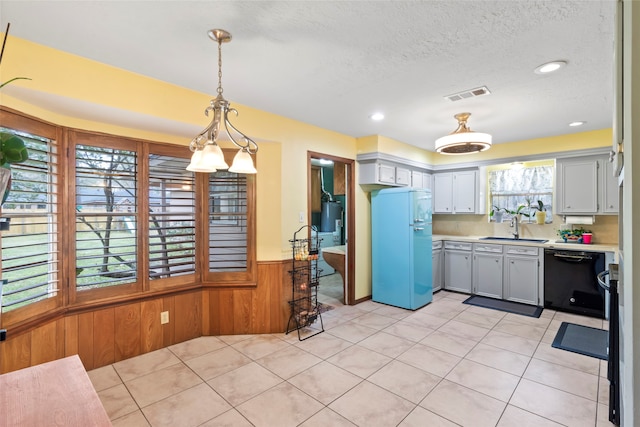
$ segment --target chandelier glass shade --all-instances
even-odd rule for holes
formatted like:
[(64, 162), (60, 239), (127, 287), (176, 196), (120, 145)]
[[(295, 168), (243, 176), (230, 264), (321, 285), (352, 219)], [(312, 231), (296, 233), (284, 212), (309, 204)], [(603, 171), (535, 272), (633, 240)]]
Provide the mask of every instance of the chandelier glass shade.
[[(208, 30), (208, 36), (218, 43), (218, 85), (216, 98), (211, 100), (209, 105), (205, 110), (205, 116), (212, 116), (208, 126), (190, 142), (189, 148), (193, 152), (190, 164), (186, 167), (187, 171), (209, 173), (227, 169), (234, 173), (253, 174), (257, 173), (254, 166), (252, 157), (258, 150), (257, 144), (250, 138), (236, 128), (229, 120), (229, 112), (238, 115), (237, 110), (231, 108), (229, 102), (222, 95), (223, 91), (221, 83), (222, 75), (221, 44), (231, 40), (231, 34), (224, 30), (218, 29)], [(228, 139), (239, 149), (230, 168), (225, 161), (223, 153), (218, 143), (222, 130)]]
[(492, 137), (490, 134), (471, 131), (466, 124), (471, 113), (459, 113), (454, 116), (458, 121), (458, 128), (450, 134), (437, 139), (435, 143), (436, 152), (443, 154), (456, 155), (474, 153), (484, 151), (490, 148), (492, 143)]

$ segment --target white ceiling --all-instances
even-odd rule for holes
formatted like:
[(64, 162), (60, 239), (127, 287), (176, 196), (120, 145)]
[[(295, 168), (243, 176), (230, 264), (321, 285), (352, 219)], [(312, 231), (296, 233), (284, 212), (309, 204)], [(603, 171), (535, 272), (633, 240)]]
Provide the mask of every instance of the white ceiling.
[[(228, 100), (329, 129), (356, 137), (377, 134), (433, 151), (435, 139), (456, 129), (455, 113), (466, 111), (473, 113), (468, 124), (474, 130), (493, 134), (494, 144), (612, 127), (612, 96), (614, 0), (550, 1), (515, 0), (487, 1), (30, 1), (0, 1), (0, 20), (2, 31), (10, 21), (12, 35), (214, 96), (217, 83), (217, 45), (206, 36), (209, 29), (222, 27), (233, 34), (233, 42), (223, 45), (223, 89)], [(87, 105), (74, 108), (77, 115), (120, 123), (126, 115), (107, 111), (94, 111)], [(492, 94), (451, 103), (443, 96), (486, 85)], [(550, 60), (566, 60), (569, 65), (552, 75), (533, 74), (536, 67)], [(378, 110), (387, 116), (382, 122), (373, 122), (367, 117)], [(572, 128), (567, 123), (578, 120), (588, 122), (584, 126)], [(13, 90), (12, 95), (27, 97), (28, 91)], [(41, 96), (41, 102), (54, 104), (57, 100)]]

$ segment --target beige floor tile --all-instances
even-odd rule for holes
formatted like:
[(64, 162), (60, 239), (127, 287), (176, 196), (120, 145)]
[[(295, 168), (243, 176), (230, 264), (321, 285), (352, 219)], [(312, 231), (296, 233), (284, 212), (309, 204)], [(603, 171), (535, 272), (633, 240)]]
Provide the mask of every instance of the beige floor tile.
[(508, 404), (497, 426), (498, 427), (561, 427), (562, 425), (519, 408)]
[(442, 317), (438, 315), (434, 315), (423, 311), (418, 311), (403, 319), (403, 323), (404, 322), (418, 326), (433, 329), (437, 329), (450, 320), (449, 318)]
[(353, 345), (352, 343), (327, 333), (322, 333), (310, 339), (296, 343), (295, 345), (299, 348), (312, 354), (322, 359), (325, 359)]
[(368, 300), (356, 305), (358, 310), (370, 312), (385, 306), (385, 304), (375, 302), (375, 301), (371, 300)]
[(190, 369), (182, 363), (170, 366), (154, 372), (134, 379), (125, 383), (126, 386), (138, 405), (142, 408), (179, 392), (183, 391), (203, 382), (203, 380)]
[(558, 332), (558, 330), (551, 329), (547, 329), (541, 340), (542, 343), (551, 344), (552, 344)]
[(200, 425), (199, 427), (252, 427), (252, 424), (235, 409), (231, 409), (216, 417)]
[(598, 396), (598, 376), (562, 366), (557, 364), (534, 358), (533, 357), (523, 377), (530, 380), (592, 400), (596, 401)]
[(570, 313), (557, 312), (553, 318), (553, 320), (583, 325), (602, 329), (603, 325), (603, 319), (594, 318)]
[(298, 425), (320, 411), (324, 406), (319, 402), (287, 382), (284, 382), (276, 386), (240, 405), (236, 409), (256, 427), (292, 427)]
[(408, 401), (365, 380), (328, 406), (333, 410), (353, 423), (359, 426), (395, 426), (403, 419), (414, 409), (415, 405)]
[(599, 376), (598, 391), (598, 402), (605, 405), (609, 405), (610, 389), (609, 390), (610, 384), (606, 377)]
[(608, 362), (605, 360), (600, 360), (600, 367), (599, 369), (600, 373), (600, 377), (602, 377), (606, 378), (608, 374)]
[(507, 313), (504, 319), (508, 321), (525, 324), (537, 327), (546, 329), (549, 325), (552, 319), (548, 317), (543, 317), (541, 316), (537, 318), (535, 317), (527, 316), (511, 313)]
[(324, 408), (299, 426), (302, 427), (357, 427), (345, 418), (328, 408)]
[(232, 347), (252, 359), (256, 360), (276, 351), (280, 350), (289, 345), (280, 338), (273, 335), (264, 334), (266, 335), (257, 335), (248, 339), (232, 345)]
[(555, 310), (544, 308), (542, 312), (540, 317), (551, 318), (551, 319), (555, 316), (556, 312)]
[(442, 378), (446, 376), (451, 370), (461, 359), (461, 358), (452, 354), (441, 351), (422, 344), (417, 344), (396, 358), (398, 360)]
[(352, 343), (356, 343), (378, 332), (378, 329), (371, 328), (367, 326), (361, 325), (350, 321), (342, 324), (331, 329), (328, 333), (339, 338), (343, 339)]
[(219, 339), (229, 345), (237, 344), (237, 343), (251, 338), (257, 335), (248, 334), (244, 334), (246, 335), (226, 335), (218, 336)]
[(493, 330), (496, 331), (518, 336), (531, 340), (536, 341), (540, 341), (546, 332), (546, 328), (542, 328), (524, 324), (517, 322), (512, 321), (503, 319), (495, 326)]
[(117, 385), (122, 384), (122, 381), (112, 365), (108, 365), (103, 367), (89, 371), (87, 373), (95, 390), (99, 391), (116, 386)]
[(131, 413), (112, 421), (112, 427), (149, 427), (150, 425), (140, 410)]
[(373, 311), (373, 313), (384, 316), (392, 318), (398, 320), (405, 318), (413, 313), (413, 311), (403, 308), (385, 305), (385, 306), (379, 308)]
[(359, 343), (359, 345), (382, 354), (391, 358), (395, 357), (412, 347), (415, 343), (409, 340), (390, 334), (383, 332), (379, 332), (370, 336)]
[(438, 329), (439, 331), (465, 340), (469, 340), (477, 342), (487, 335), (489, 329), (477, 326), (472, 325), (454, 320), (451, 320), (442, 326)]
[(507, 372), (514, 375), (521, 376), (524, 372), (532, 357), (484, 344), (479, 342), (465, 357), (466, 359)]
[(444, 418), (453, 422), (464, 426), (483, 427), (494, 427), (497, 423), (507, 403), (505, 403), (481, 393), (467, 388), (446, 380), (444, 380), (434, 388), (420, 404), (420, 406)]
[(112, 365), (124, 382), (131, 380), (135, 378), (161, 369), (172, 365), (180, 363), (180, 359), (173, 354), (169, 349), (164, 348), (129, 359), (118, 362)]
[(500, 317), (491, 316), (483, 314), (476, 313), (469, 310), (465, 310), (457, 315), (453, 320), (459, 321), (467, 324), (489, 329), (493, 328), (500, 320)]
[(376, 330), (380, 330), (385, 328), (392, 324), (397, 322), (398, 320), (385, 316), (380, 315), (373, 312), (371, 312), (355, 318), (350, 322), (360, 325), (375, 329)]
[(295, 346), (290, 346), (281, 350), (277, 351), (257, 360), (258, 363), (285, 380), (321, 362), (321, 359)]
[(331, 363), (356, 375), (362, 378), (366, 378), (391, 361), (391, 358), (358, 345), (354, 345), (333, 356), (327, 360)]
[(460, 425), (443, 418), (424, 408), (417, 406), (397, 427), (455, 427)]
[(281, 378), (254, 362), (240, 367), (234, 370), (218, 376), (209, 381), (208, 384), (231, 405), (236, 406), (273, 387), (283, 381)]
[(599, 403), (597, 407), (596, 427), (611, 427), (616, 425), (609, 421), (609, 406)]
[(502, 332), (491, 330), (481, 341), (481, 343), (492, 346), (511, 351), (528, 356), (532, 356), (536, 350), (538, 343), (537, 341), (531, 340)]
[(466, 339), (462, 339), (454, 335), (438, 330), (424, 338), (420, 343), (455, 355), (463, 358), (477, 343), (474, 341)]
[(325, 405), (329, 404), (362, 381), (358, 376), (327, 362), (323, 362), (295, 376), (287, 381)]
[(214, 418), (231, 409), (231, 406), (226, 402), (206, 384), (201, 384), (189, 389), (181, 392), (161, 401), (157, 402), (142, 409), (145, 416), (153, 427), (160, 427), (162, 426), (173, 427), (177, 426), (186, 427), (198, 426), (203, 423)]
[(443, 296), (450, 299), (460, 302), (461, 302), (469, 298), (470, 295), (466, 294), (453, 292), (447, 291), (443, 291)]
[(205, 380), (209, 380), (230, 371), (238, 368), (251, 362), (249, 358), (238, 351), (231, 347), (226, 347), (216, 351), (212, 352), (187, 361), (184, 363), (191, 368), (198, 375)]
[(139, 409), (138, 405), (135, 402), (126, 388), (124, 384), (121, 384), (98, 392), (98, 395), (108, 415), (111, 420), (116, 419), (133, 412)]
[(182, 360), (185, 361), (222, 348), (227, 346), (228, 344), (216, 337), (212, 336), (204, 336), (197, 338), (168, 347), (174, 354)]
[(401, 321), (400, 321), (382, 330), (382, 331), (414, 342), (418, 342), (430, 334), (433, 333), (434, 329), (424, 327)]
[(461, 360), (452, 370), (445, 378), (445, 379), (500, 400), (504, 402), (508, 402), (512, 395), (520, 379), (520, 377), (468, 360)]
[(600, 360), (596, 358), (575, 353), (560, 349), (554, 348), (549, 344), (541, 343), (538, 347), (533, 357), (537, 359), (543, 360), (570, 368), (580, 370), (597, 376), (599, 373)]
[(522, 379), (517, 388), (510, 402), (513, 405), (525, 410), (567, 426), (583, 427), (589, 425), (593, 425), (596, 417), (596, 402), (547, 386), (526, 379)]
[(399, 361), (392, 361), (370, 376), (367, 380), (411, 402), (418, 404), (442, 379), (434, 375)]
[(465, 309), (459, 302), (448, 298), (445, 298), (437, 302), (439, 304), (430, 304), (420, 309), (420, 312), (426, 314), (450, 320), (452, 319)]

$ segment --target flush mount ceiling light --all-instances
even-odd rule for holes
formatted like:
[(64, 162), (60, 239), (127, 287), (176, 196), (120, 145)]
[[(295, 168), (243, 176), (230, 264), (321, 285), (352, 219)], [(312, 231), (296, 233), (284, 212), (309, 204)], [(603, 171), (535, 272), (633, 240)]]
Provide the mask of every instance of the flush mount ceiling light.
[(468, 119), (471, 113), (459, 113), (454, 116), (458, 121), (458, 128), (450, 134), (437, 139), (435, 143), (436, 152), (443, 154), (457, 155), (462, 154), (475, 153), (487, 150), (491, 147), (492, 139), (490, 134), (471, 131), (466, 125)]
[[(218, 85), (216, 98), (211, 100), (209, 105), (205, 110), (206, 117), (212, 112), (212, 118), (210, 124), (190, 142), (189, 148), (193, 153), (190, 164), (186, 167), (187, 171), (210, 173), (226, 169), (233, 173), (256, 174), (256, 170), (251, 156), (257, 152), (258, 146), (253, 140), (237, 129), (229, 120), (228, 116), (230, 112), (238, 115), (237, 110), (230, 108), (230, 104), (222, 95), (223, 91), (221, 83), (222, 73), (221, 44), (231, 41), (231, 34), (225, 30), (214, 29), (207, 32), (209, 37), (218, 43)], [(218, 144), (221, 127), (228, 137), (239, 149), (230, 168), (226, 163), (221, 149)]]
[(384, 114), (379, 112), (378, 112), (370, 115), (369, 118), (374, 121), (380, 121), (384, 119)]
[(583, 121), (576, 121), (569, 123), (569, 126), (574, 127), (581, 126), (585, 124), (587, 122)]
[(541, 65), (537, 67), (534, 71), (536, 74), (546, 74), (551, 73), (560, 69), (567, 65), (567, 61), (553, 61)]

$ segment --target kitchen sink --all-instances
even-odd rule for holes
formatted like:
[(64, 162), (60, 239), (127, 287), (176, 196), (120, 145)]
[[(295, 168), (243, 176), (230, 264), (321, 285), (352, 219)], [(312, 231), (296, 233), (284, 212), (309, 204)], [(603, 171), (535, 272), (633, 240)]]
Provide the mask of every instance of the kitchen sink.
[(491, 236), (487, 237), (483, 237), (478, 239), (481, 240), (497, 240), (504, 241), (527, 242), (544, 243), (548, 241), (549, 240), (543, 239), (535, 239), (521, 238), (517, 239), (512, 237), (500, 237)]

